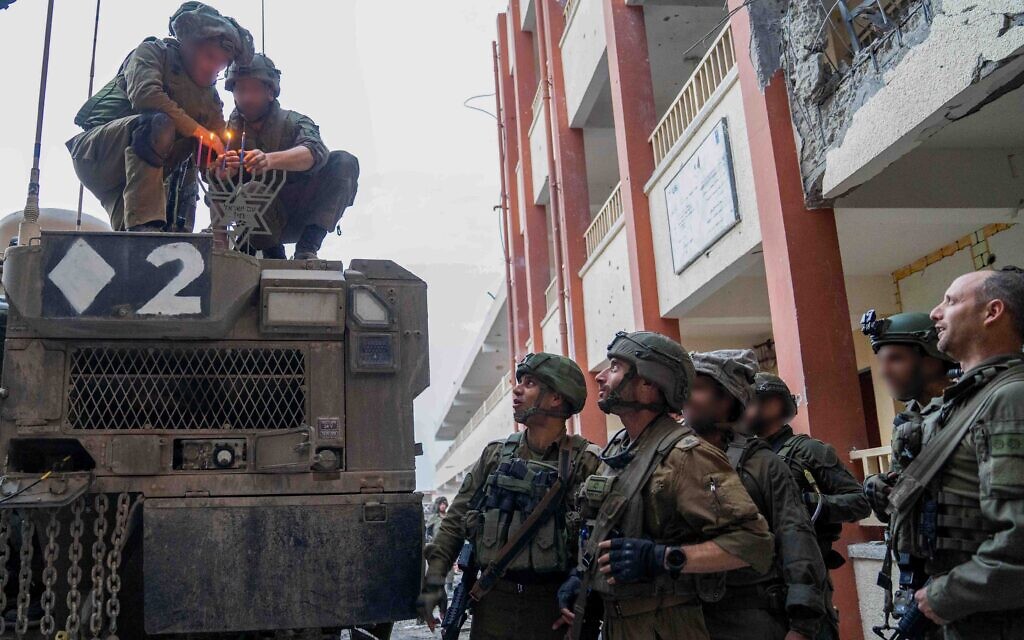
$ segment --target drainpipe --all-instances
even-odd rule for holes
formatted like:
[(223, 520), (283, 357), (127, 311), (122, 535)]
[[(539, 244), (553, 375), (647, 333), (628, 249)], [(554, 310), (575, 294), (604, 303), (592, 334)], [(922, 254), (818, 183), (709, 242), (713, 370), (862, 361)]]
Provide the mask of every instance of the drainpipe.
[(510, 371), (514, 376), (516, 360), (516, 350), (518, 346), (515, 339), (515, 321), (513, 311), (512, 264), (508, 222), (509, 218), (507, 188), (505, 173), (506, 154), (505, 147), (505, 129), (503, 121), (504, 106), (501, 99), (501, 82), (498, 45), (492, 40), (492, 52), (496, 103), (500, 185), (500, 204), (495, 208), (500, 208), (503, 243), (503, 252), (506, 274), (506, 286), (507, 326), (509, 349)]

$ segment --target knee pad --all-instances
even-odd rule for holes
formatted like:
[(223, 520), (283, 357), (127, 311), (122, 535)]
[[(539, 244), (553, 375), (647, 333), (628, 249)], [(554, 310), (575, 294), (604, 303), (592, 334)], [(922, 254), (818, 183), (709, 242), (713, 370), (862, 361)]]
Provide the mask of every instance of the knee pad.
[(132, 135), (131, 145), (137, 156), (152, 167), (163, 167), (172, 149), (176, 134), (174, 126), (169, 116), (162, 112), (145, 113), (139, 117)]

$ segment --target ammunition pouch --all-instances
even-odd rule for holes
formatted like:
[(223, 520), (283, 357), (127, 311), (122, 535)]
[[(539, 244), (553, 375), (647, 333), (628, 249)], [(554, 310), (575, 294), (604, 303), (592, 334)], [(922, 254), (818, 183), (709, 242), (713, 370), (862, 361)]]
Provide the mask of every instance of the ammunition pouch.
[(581, 506), (582, 517), (587, 520), (595, 519), (604, 501), (611, 492), (617, 477), (593, 474), (587, 478), (580, 490), (578, 501)]
[(920, 416), (902, 413), (895, 418), (892, 439), (892, 455), (899, 468), (904, 468), (910, 464), (916, 456), (920, 453), (923, 441), (923, 422)]

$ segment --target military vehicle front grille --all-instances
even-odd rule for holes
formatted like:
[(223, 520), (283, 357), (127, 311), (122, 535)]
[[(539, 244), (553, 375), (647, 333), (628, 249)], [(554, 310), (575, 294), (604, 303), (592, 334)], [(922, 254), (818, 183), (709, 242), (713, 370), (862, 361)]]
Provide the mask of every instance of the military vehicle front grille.
[(72, 429), (107, 430), (172, 429), (177, 430), (212, 429), (283, 429), (301, 426), (305, 421), (305, 353), (299, 349), (242, 347), (238, 348), (177, 348), (87, 347), (72, 351), (67, 394), (68, 420)]

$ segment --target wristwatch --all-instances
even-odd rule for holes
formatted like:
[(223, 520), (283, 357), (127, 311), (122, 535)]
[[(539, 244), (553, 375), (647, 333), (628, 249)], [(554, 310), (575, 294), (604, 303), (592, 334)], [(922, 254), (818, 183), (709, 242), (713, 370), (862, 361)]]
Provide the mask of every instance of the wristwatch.
[(685, 551), (679, 546), (668, 547), (665, 557), (665, 565), (668, 570), (670, 576), (674, 579), (680, 575), (687, 562), (687, 557)]

